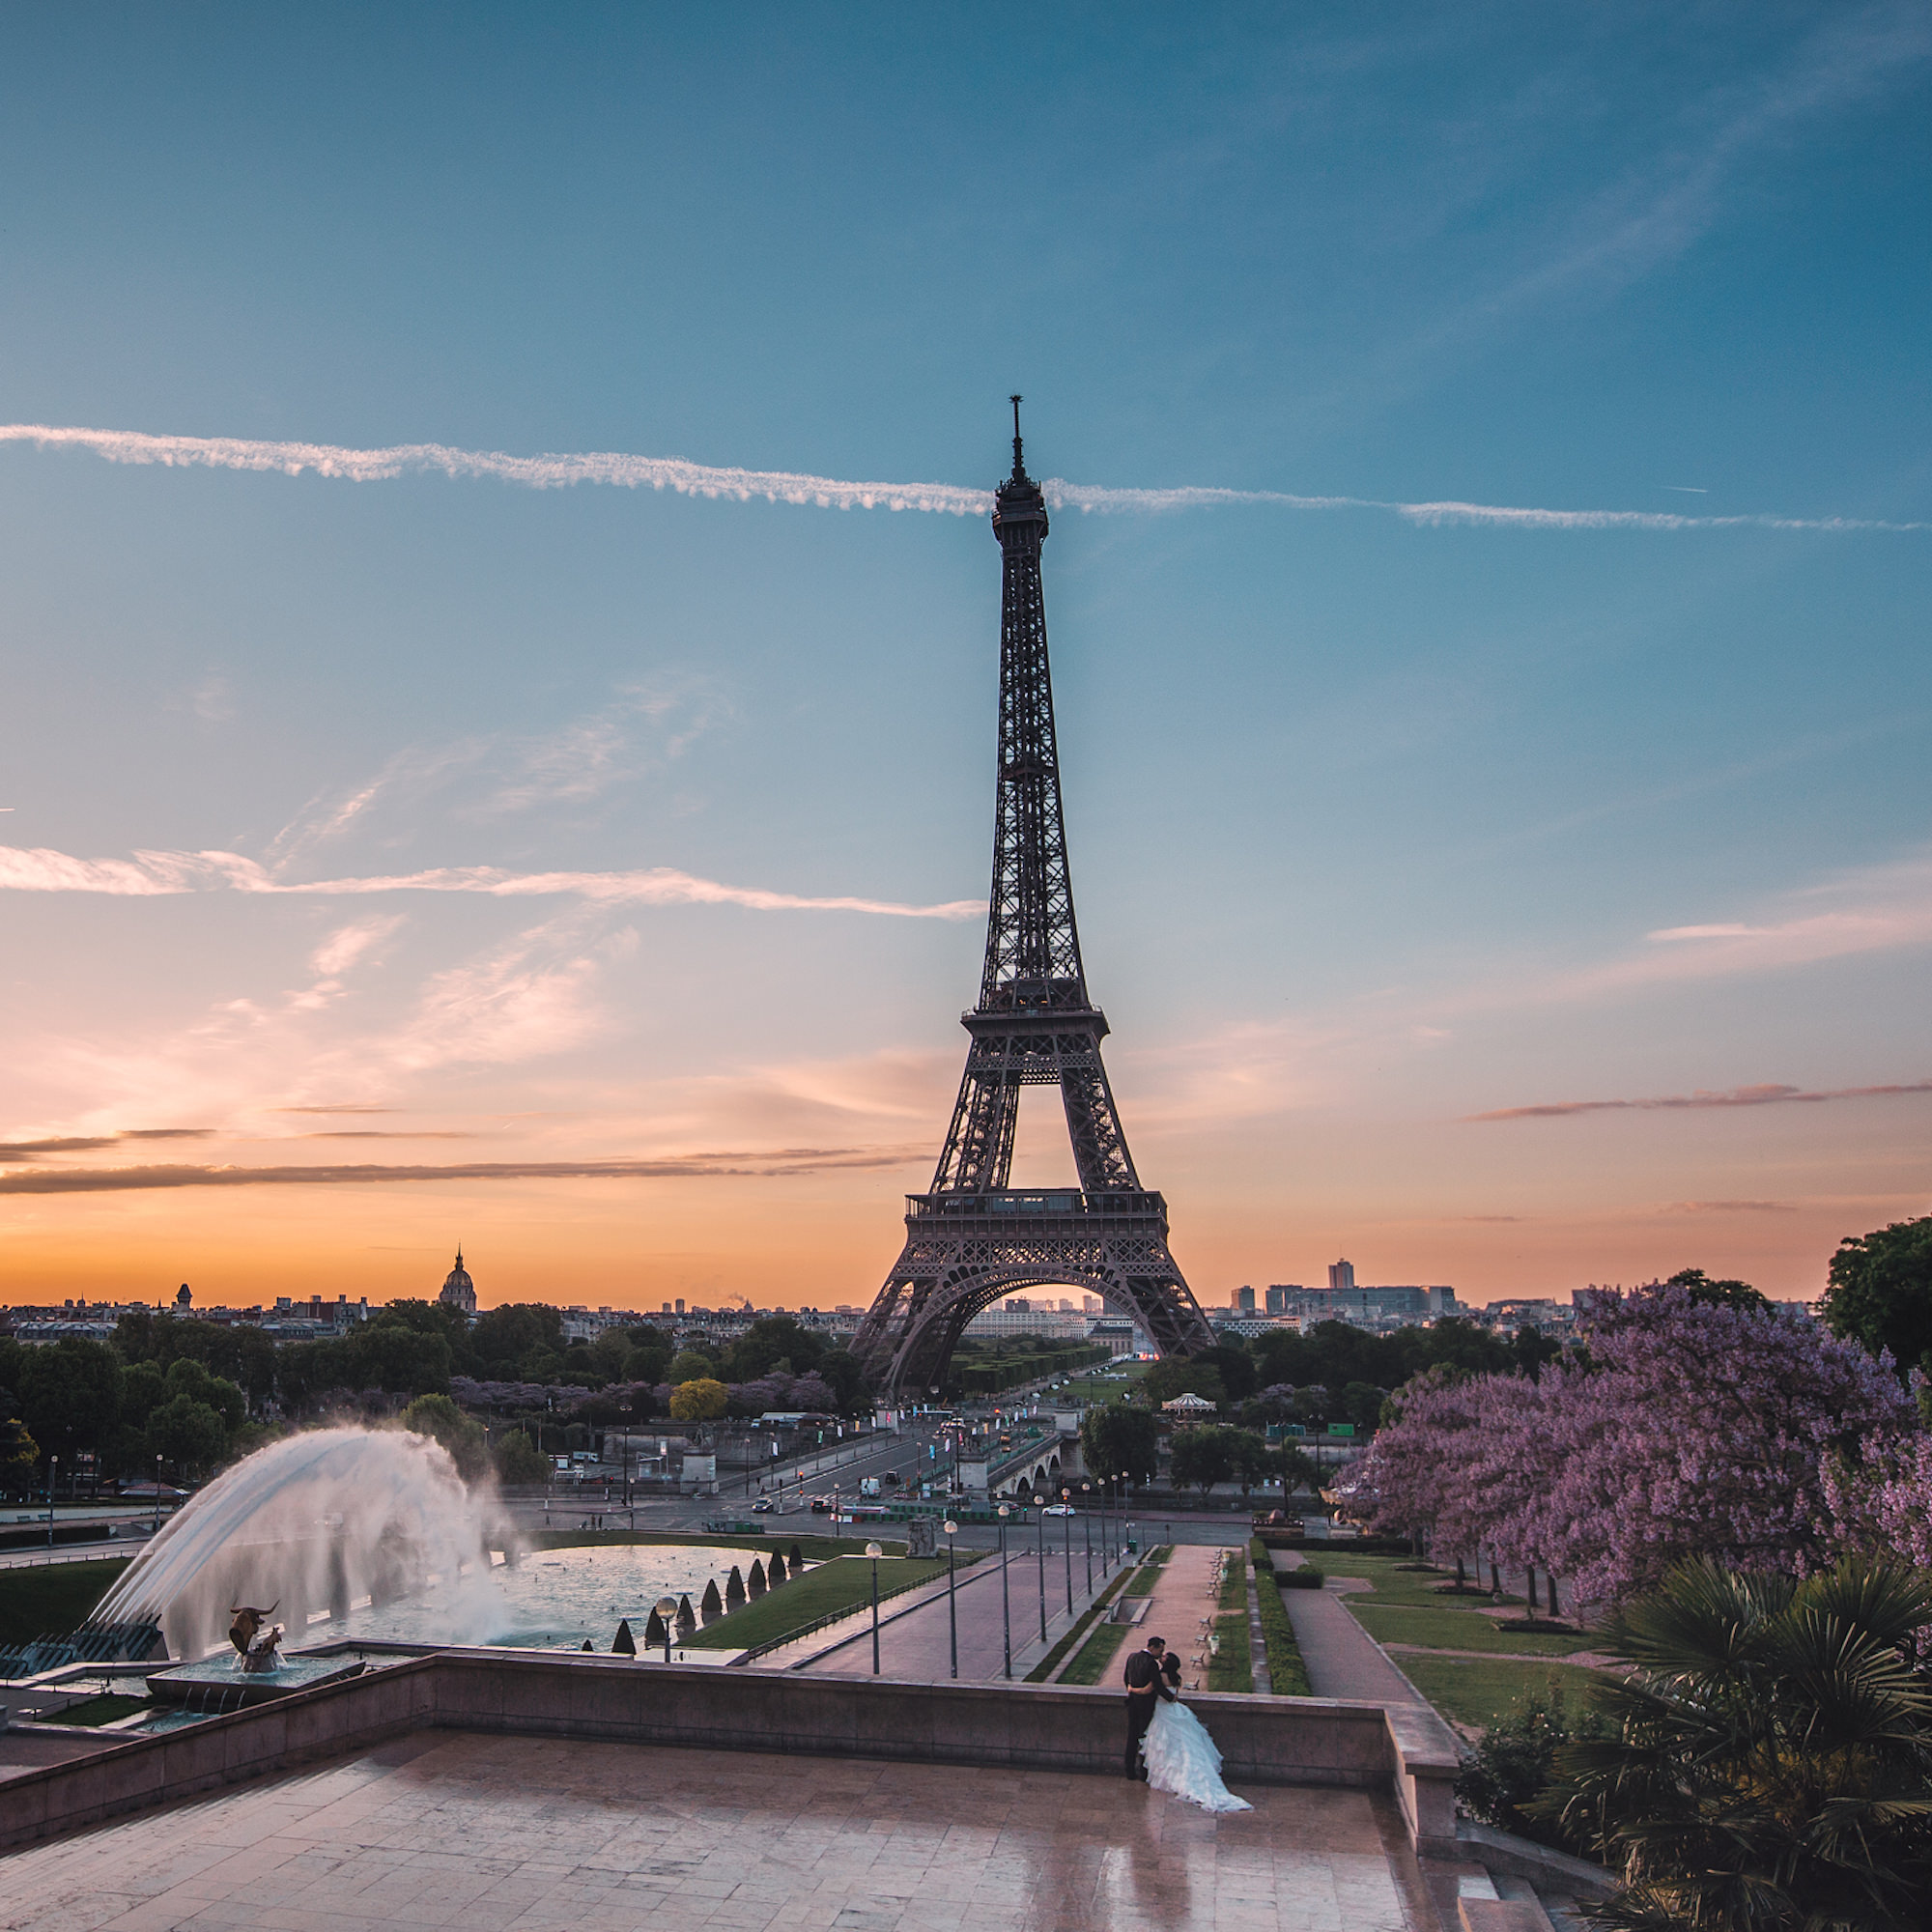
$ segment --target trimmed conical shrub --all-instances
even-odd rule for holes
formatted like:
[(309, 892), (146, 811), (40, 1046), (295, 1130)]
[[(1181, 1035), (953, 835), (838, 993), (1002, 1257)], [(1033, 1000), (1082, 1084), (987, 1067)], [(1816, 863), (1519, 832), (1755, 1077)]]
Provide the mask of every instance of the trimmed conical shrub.
[(747, 1592), (750, 1600), (755, 1601), (766, 1595), (767, 1585), (765, 1574), (759, 1562), (754, 1559), (747, 1578)]
[(800, 1545), (795, 1542), (789, 1552), (789, 1562), (792, 1576), (796, 1577), (802, 1568), (804, 1561)]
[(733, 1565), (728, 1576), (724, 1597), (724, 1602), (727, 1609), (741, 1606), (747, 1602), (747, 1593), (744, 1579), (739, 1566)]
[(613, 1654), (636, 1657), (637, 1653), (637, 1644), (628, 1620), (623, 1618), (618, 1626), (612, 1648)]
[(697, 1627), (696, 1617), (692, 1606), (690, 1596), (686, 1593), (681, 1595), (675, 1620), (677, 1636), (681, 1639), (695, 1633)]
[(715, 1578), (708, 1580), (701, 1598), (700, 1611), (703, 1624), (707, 1626), (724, 1614), (724, 1606), (720, 1597)]
[(767, 1560), (767, 1578), (769, 1586), (775, 1588), (786, 1580), (787, 1577), (782, 1552), (774, 1549)]
[(646, 1627), (645, 1640), (647, 1647), (661, 1648), (667, 1643), (667, 1630), (662, 1618), (654, 1607), (650, 1613)]

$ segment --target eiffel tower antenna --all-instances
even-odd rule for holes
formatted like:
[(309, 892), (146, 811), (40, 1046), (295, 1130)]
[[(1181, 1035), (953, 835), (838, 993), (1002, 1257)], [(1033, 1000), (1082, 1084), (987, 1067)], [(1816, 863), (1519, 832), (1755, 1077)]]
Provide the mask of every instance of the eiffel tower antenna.
[[(1063, 818), (1040, 564), (1048, 520), (1043, 493), (1024, 469), (1018, 395), (1014, 395), (1013, 473), (996, 492), (992, 523), (1003, 555), (1001, 679), (993, 867), (985, 955), (978, 1005), (961, 1019), (971, 1038), (961, 1087), (929, 1193), (907, 1196), (906, 1243), (852, 1345), (884, 1393), (921, 1396), (937, 1389), (966, 1322), (1007, 1293), (1031, 1286), (1062, 1286), (1099, 1294), (1145, 1330), (1159, 1353), (1190, 1354), (1212, 1344), (1212, 1334), (1169, 1251), (1165, 1202), (1138, 1179), (1101, 1059), (1107, 1020), (1090, 1001), (1079, 948)], [(1059, 1086), (1079, 1181), (1075, 1188), (1018, 1189), (1009, 1186), (1020, 1091), (1024, 1085)]]

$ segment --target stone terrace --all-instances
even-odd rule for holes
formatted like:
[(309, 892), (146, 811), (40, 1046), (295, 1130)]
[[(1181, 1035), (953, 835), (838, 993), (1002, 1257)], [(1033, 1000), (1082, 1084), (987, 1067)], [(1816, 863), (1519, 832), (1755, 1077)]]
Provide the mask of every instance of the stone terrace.
[(284, 1774), (18, 1852), (0, 1861), (0, 1926), (11, 1932), (171, 1932), (174, 1927), (247, 1926), (265, 1932), (374, 1932), (374, 1928), (453, 1925), (466, 1932), (656, 1932), (668, 1926), (731, 1932), (1085, 1932), (1085, 1928), (1214, 1928), (1214, 1932), (1421, 1932), (1437, 1924), (1394, 1804), (1378, 1792), (1304, 1786), (1247, 1788), (1256, 1810), (1220, 1820), (1122, 1778), (1086, 1774), (785, 1755), (436, 1730), (390, 1741), (305, 1773)]

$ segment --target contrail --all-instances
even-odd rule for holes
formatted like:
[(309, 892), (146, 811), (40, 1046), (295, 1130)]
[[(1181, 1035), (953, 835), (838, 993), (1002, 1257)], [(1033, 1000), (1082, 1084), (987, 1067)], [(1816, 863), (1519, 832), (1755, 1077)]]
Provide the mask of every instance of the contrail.
[[(305, 442), (148, 435), (141, 432), (24, 424), (0, 425), (0, 440), (86, 449), (112, 463), (315, 474), (356, 482), (389, 480), (409, 473), (439, 472), (454, 478), (488, 478), (539, 490), (587, 484), (672, 491), (686, 496), (843, 509), (882, 509), (965, 516), (990, 512), (992, 492), (950, 484), (856, 481), (791, 472), (749, 469), (617, 452), (547, 453), (528, 457), (424, 443), (364, 449)], [(1424, 502), (1202, 487), (1144, 489), (1078, 485), (1051, 478), (1041, 486), (1051, 506), (1090, 514), (1153, 514), (1195, 508), (1258, 506), (1308, 511), (1361, 510), (1393, 515), (1418, 526), (1483, 526), (1527, 529), (1675, 531), (1753, 527), (1784, 531), (1905, 533), (1932, 530), (1932, 523), (1757, 514), (1689, 516), (1663, 512), (1550, 509), (1448, 500)]]

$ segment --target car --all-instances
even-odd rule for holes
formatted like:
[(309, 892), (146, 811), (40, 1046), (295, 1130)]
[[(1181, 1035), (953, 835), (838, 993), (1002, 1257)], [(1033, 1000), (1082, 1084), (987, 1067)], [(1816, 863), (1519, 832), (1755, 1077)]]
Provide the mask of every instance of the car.
[(770, 1514), (774, 1512), (775, 1505), (768, 1499), (761, 1498), (752, 1504), (752, 1513), (756, 1514)]
[(1061, 1517), (1072, 1517), (1078, 1513), (1071, 1504), (1052, 1504), (1044, 1507), (1042, 1514), (1046, 1516)]
[(810, 1509), (812, 1514), (827, 1514), (831, 1512), (833, 1506), (830, 1497), (823, 1495), (817, 1495), (810, 1499)]

